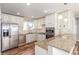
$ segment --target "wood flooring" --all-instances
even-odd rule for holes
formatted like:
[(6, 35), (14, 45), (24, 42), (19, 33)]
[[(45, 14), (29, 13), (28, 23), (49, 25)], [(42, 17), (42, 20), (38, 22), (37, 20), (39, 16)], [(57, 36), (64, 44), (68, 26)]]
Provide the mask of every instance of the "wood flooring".
[[(17, 48), (12, 49), (2, 52), (2, 55), (35, 55), (35, 42), (34, 42), (27, 44)], [(79, 46), (78, 48), (76, 44), (75, 49), (77, 51), (73, 51), (75, 52), (74, 55), (79, 55)]]
[(12, 49), (2, 52), (2, 55), (34, 55), (35, 53), (35, 42), (31, 42), (33, 43), (27, 44), (26, 45), (16, 48)]

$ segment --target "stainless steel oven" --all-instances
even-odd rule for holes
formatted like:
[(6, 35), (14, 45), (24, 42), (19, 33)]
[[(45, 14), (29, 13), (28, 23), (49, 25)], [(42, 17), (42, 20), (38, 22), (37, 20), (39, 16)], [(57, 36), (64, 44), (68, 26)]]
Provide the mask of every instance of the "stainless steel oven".
[(54, 34), (55, 30), (54, 27), (47, 27), (46, 30), (46, 39), (53, 37), (54, 37), (55, 33)]

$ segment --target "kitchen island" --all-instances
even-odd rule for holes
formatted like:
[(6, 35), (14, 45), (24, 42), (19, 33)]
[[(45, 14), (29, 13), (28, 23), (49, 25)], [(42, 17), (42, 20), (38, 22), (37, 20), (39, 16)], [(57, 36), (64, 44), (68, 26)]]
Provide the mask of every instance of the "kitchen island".
[(48, 45), (49, 41), (53, 40), (55, 38), (53, 37), (51, 38), (39, 41), (35, 43), (35, 54), (38, 55), (47, 55), (48, 53)]
[[(72, 54), (72, 52), (76, 42), (76, 37), (73, 35), (65, 35), (61, 36), (57, 36), (54, 38), (47, 39), (45, 42), (45, 40), (40, 42), (37, 42), (35, 46), (36, 47), (35, 50), (35, 54), (38, 55), (44, 55), (44, 54), (48, 55), (46, 54), (51, 55), (67, 55)], [(40, 48), (40, 49), (39, 50), (39, 48)]]
[(40, 41), (45, 39), (46, 37), (45, 33), (41, 32), (29, 32), (31, 33), (27, 33), (26, 36), (26, 43), (30, 43), (34, 41)]

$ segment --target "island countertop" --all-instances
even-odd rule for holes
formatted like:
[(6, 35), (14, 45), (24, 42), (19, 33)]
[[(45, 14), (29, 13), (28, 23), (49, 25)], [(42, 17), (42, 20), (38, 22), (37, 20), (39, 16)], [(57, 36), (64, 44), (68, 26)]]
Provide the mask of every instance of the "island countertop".
[(36, 42), (35, 45), (37, 45), (42, 48), (46, 50), (48, 50), (48, 42), (54, 39), (54, 37), (40, 41)]
[(61, 36), (55, 37), (55, 39), (49, 42), (48, 45), (59, 49), (63, 50), (67, 52), (70, 52), (71, 50), (74, 46), (76, 42), (76, 37), (72, 35), (68, 36), (70, 35), (63, 35), (65, 36)]

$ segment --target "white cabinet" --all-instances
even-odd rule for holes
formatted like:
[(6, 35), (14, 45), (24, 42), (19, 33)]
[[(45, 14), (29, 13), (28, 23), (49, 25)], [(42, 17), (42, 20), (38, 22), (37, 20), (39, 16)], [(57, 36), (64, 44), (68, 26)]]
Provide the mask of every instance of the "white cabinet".
[(25, 44), (26, 42), (26, 34), (20, 34), (19, 37), (19, 46), (21, 46)]
[[(61, 34), (68, 33), (69, 32), (68, 25), (70, 21), (69, 17), (68, 19), (69, 13), (67, 12), (69, 11), (58, 14), (58, 27), (60, 35)], [(61, 16), (61, 19), (59, 19), (60, 18)]]
[(48, 53), (48, 51), (47, 50), (42, 48), (37, 45), (35, 45), (35, 55), (47, 55)]
[(44, 28), (43, 24), (45, 24), (45, 18), (40, 18), (42, 19), (34, 20), (34, 26), (36, 29), (40, 29)]
[(19, 33), (22, 32), (23, 28), (24, 18), (17, 16), (15, 16), (7, 14), (2, 13), (1, 15), (2, 19), (2, 23), (17, 23), (19, 26)]
[(54, 27), (55, 21), (55, 13), (51, 14), (45, 17), (45, 26), (48, 27)]
[(35, 40), (39, 41), (44, 40), (46, 39), (46, 35), (42, 34), (37, 34), (37, 39)]
[(45, 35), (41, 34), (27, 34), (26, 37), (26, 43), (29, 43), (35, 41), (40, 41), (45, 39)]
[(27, 34), (26, 37), (26, 43), (30, 43), (31, 42), (36, 41), (36, 36), (37, 38), (36, 34)]
[(48, 54), (51, 55), (68, 55), (71, 54), (61, 49), (50, 46), (48, 46)]
[(34, 26), (34, 29), (37, 29), (38, 27), (38, 20), (34, 20), (33, 22)]
[(44, 26), (43, 26), (45, 23), (45, 18), (41, 18), (43, 19), (39, 19), (38, 22), (38, 28), (44, 28)]
[(60, 34), (76, 34), (76, 25), (75, 18), (72, 11), (69, 9), (68, 10), (64, 10), (59, 12), (56, 12), (46, 16), (45, 19), (45, 23), (46, 27), (55, 27), (55, 36), (59, 35)]
[(57, 30), (59, 34), (76, 34), (76, 28), (75, 19), (71, 10), (69, 10), (62, 12), (58, 13), (57, 20), (57, 26), (54, 28), (58, 28), (55, 30)]

